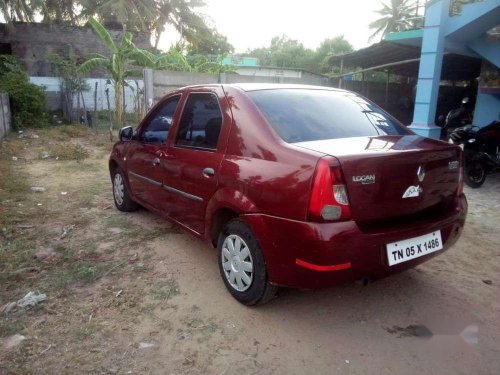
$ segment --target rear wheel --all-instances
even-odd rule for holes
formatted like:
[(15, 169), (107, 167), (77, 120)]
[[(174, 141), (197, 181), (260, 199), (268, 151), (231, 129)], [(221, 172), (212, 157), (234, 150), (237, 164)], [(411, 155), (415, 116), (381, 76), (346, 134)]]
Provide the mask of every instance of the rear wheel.
[(112, 173), (113, 189), (113, 193), (115, 205), (118, 210), (125, 212), (129, 212), (137, 210), (139, 207), (139, 205), (131, 199), (128, 188), (125, 182), (123, 171), (119, 168), (115, 168)]
[(478, 188), (482, 186), (485, 181), (486, 177), (486, 170), (483, 164), (480, 160), (474, 160), (473, 156), (465, 155), (464, 181), (469, 187), (474, 188)]
[(226, 287), (233, 297), (242, 303), (248, 306), (265, 303), (271, 299), (277, 291), (277, 287), (270, 284), (268, 280), (267, 270), (262, 251), (255, 236), (247, 225), (242, 221), (238, 219), (234, 219), (229, 222), (219, 236), (217, 247), (220, 273)]

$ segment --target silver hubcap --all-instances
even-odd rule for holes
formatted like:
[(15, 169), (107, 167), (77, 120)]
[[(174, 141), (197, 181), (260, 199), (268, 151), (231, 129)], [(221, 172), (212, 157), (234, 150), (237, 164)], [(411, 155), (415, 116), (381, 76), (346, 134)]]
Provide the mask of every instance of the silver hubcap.
[(124, 194), (124, 185), (123, 180), (120, 174), (116, 172), (114, 179), (113, 190), (114, 194), (114, 198), (116, 202), (119, 206), (123, 204)]
[(253, 261), (248, 246), (240, 236), (232, 234), (226, 237), (222, 246), (222, 252), (221, 261), (225, 276), (232, 288), (240, 292), (246, 291), (251, 286), (253, 278)]

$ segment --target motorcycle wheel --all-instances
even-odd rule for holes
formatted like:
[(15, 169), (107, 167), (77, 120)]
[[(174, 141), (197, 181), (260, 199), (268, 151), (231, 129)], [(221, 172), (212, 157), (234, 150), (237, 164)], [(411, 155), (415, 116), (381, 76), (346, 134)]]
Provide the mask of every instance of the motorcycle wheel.
[(486, 171), (484, 166), (480, 161), (475, 161), (470, 164), (466, 162), (465, 164), (464, 177), (464, 181), (469, 187), (474, 188), (478, 188), (482, 186), (485, 181), (486, 177)]

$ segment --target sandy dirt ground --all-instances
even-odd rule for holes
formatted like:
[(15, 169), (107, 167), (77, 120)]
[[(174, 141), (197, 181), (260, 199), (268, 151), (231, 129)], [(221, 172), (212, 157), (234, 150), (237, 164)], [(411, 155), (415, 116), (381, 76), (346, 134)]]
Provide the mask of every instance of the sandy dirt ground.
[[(469, 214), (463, 236), (452, 250), (412, 270), (364, 286), (358, 283), (317, 291), (281, 290), (278, 297), (262, 307), (252, 308), (239, 305), (226, 290), (218, 272), (216, 252), (148, 211), (142, 210), (128, 214), (118, 213), (112, 206), (112, 193), (106, 167), (107, 147), (97, 148), (80, 139), (76, 139), (92, 152), (84, 162), (33, 160), (19, 168), (29, 181), (47, 187), (41, 201), (59, 200), (36, 225), (35, 231), (46, 234), (46, 240), (33, 242), (34, 251), (44, 246), (72, 248), (71, 262), (82, 259), (103, 270), (99, 277), (69, 281), (61, 290), (46, 281), (55, 270), (47, 266), (47, 273), (11, 284), (0, 294), (0, 305), (24, 294), (28, 287), (42, 289), (50, 295), (43, 308), (17, 311), (0, 317), (16, 328), (4, 331), (4, 344), (9, 334), (20, 333), (27, 338), (17, 347), (0, 349), (0, 374), (94, 373), (99, 374), (441, 374), (500, 374), (500, 174), (489, 176), (482, 189), (465, 189), (469, 204)], [(67, 238), (53, 237), (66, 222), (76, 224)], [(66, 204), (58, 193), (63, 190), (68, 192)], [(33, 223), (32, 218), (24, 216), (22, 223)]]

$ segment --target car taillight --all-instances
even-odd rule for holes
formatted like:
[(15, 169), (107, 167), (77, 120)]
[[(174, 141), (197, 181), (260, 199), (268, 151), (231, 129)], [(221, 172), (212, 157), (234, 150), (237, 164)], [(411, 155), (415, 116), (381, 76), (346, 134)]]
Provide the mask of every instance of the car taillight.
[(351, 216), (348, 195), (341, 168), (338, 160), (332, 157), (323, 157), (318, 161), (312, 186), (308, 214), (308, 220), (323, 222), (349, 220)]

